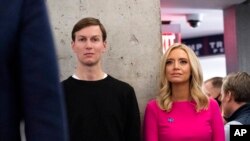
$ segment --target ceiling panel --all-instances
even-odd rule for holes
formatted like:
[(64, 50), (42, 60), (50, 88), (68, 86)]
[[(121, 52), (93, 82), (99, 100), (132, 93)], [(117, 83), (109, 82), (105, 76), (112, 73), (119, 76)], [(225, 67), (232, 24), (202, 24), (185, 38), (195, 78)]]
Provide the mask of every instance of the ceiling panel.
[[(223, 18), (223, 9), (228, 7), (232, 5), (239, 4), (245, 1), (246, 0), (161, 0), (161, 17), (162, 21), (171, 21), (171, 24), (179, 24), (181, 28), (181, 32), (182, 38), (191, 38), (205, 36), (219, 34), (223, 34), (224, 29)], [(195, 28), (190, 27), (188, 23), (186, 18), (188, 13), (189, 14), (202, 14), (203, 16), (200, 26), (199, 26)], [(162, 28), (163, 28), (164, 31), (164, 25)]]
[(246, 0), (160, 0), (162, 8), (190, 8), (207, 9), (222, 9), (235, 4), (239, 4), (245, 1)]

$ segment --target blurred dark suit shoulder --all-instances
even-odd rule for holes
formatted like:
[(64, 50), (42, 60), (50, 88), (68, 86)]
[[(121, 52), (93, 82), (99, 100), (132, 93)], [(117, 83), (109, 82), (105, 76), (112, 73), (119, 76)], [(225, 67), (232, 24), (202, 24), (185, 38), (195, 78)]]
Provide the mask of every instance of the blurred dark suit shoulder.
[(65, 112), (64, 110), (63, 95), (59, 81), (58, 68), (56, 58), (56, 54), (45, 3), (45, 0), (1, 0), (0, 3), (0, 141), (20, 141), (20, 120), (24, 120), (25, 124), (25, 133), (28, 141), (67, 141), (67, 128)]

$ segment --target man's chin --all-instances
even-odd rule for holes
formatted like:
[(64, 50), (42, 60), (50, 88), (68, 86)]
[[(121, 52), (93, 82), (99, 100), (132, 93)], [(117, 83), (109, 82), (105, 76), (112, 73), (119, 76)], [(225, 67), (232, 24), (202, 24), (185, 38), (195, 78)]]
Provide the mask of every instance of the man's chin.
[(98, 64), (97, 62), (89, 61), (88, 61), (83, 64), (86, 66), (90, 66), (88, 67), (94, 66)]

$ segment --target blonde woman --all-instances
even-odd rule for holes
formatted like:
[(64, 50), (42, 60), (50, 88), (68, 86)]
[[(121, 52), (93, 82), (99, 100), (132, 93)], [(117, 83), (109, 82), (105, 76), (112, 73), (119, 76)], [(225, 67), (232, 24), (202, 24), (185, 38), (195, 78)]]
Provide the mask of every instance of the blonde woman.
[(149, 101), (146, 108), (144, 120), (144, 140), (147, 141), (224, 141), (225, 139), (224, 126), (219, 106), (215, 100), (207, 96), (203, 93), (201, 88), (203, 81), (202, 70), (198, 59), (192, 49), (183, 44), (174, 44), (167, 50), (162, 59), (162, 64), (160, 72), (160, 89), (159, 94), (156, 99)]

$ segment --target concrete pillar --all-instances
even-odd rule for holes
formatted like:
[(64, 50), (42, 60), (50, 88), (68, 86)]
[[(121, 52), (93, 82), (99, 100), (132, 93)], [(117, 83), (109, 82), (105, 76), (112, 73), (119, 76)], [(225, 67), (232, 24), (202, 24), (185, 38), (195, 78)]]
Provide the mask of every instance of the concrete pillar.
[(233, 72), (242, 71), (250, 72), (250, 61), (248, 61), (250, 58), (250, 37), (249, 39), (250, 33), (250, 14), (249, 16), (250, 10), (250, 6), (249, 2), (246, 2), (241, 4), (229, 7), (229, 8), (224, 9), (224, 41), (225, 47), (226, 63), (227, 73)]
[(160, 59), (162, 54), (161, 41), (161, 33), (160, 4), (160, 0), (69, 0), (49, 0), (47, 3), (57, 48), (58, 58), (60, 66), (60, 77), (62, 80), (72, 75), (75, 65), (75, 58), (70, 47), (71, 37), (71, 31), (75, 23), (80, 19), (84, 17), (91, 16), (99, 18), (106, 28), (108, 33), (108, 49), (103, 60), (103, 64), (105, 72), (119, 79), (127, 82), (132, 85), (135, 89), (141, 112), (141, 117), (143, 117), (145, 106), (148, 100), (155, 97), (158, 87), (159, 69)]

